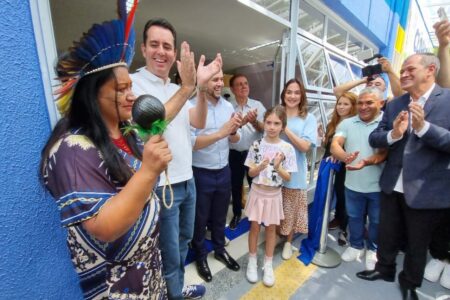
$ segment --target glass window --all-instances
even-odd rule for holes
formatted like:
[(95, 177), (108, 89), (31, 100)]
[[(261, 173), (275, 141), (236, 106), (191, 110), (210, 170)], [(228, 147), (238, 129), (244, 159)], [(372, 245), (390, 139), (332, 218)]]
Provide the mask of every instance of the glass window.
[(328, 19), (327, 42), (340, 49), (345, 51), (346, 49), (347, 32), (344, 30), (329, 18)]
[(351, 81), (352, 79), (351, 73), (347, 65), (346, 61), (331, 54), (330, 55), (330, 60), (331, 66), (334, 72), (334, 74), (336, 78), (335, 79), (338, 85)]
[(363, 50), (363, 46), (362, 42), (353, 37), (354, 36), (349, 35), (348, 49), (348, 53), (354, 56), (356, 56), (356, 54), (362, 50)]
[(350, 67), (353, 75), (355, 79), (359, 79), (362, 78), (362, 71), (361, 67), (358, 66), (350, 63)]
[(318, 87), (319, 88), (331, 89), (332, 88), (325, 56), (324, 50), (320, 47), (300, 38), (298, 40), (299, 48), (299, 52), (301, 56), (302, 60), (303, 67), (305, 71), (306, 80), (307, 84), (310, 88)]
[(280, 0), (250, 0), (253, 2), (263, 7), (277, 15), (289, 21), (290, 13), (290, 1)]
[(322, 39), (324, 34), (324, 28), (323, 24), (325, 23), (325, 16), (303, 0), (299, 0), (299, 10), (298, 27)]
[[(335, 101), (323, 101), (322, 103), (324, 107), (325, 112), (326, 120), (328, 123), (331, 119), (331, 116), (334, 110), (336, 103)], [(325, 124), (324, 129), (325, 132), (326, 126), (328, 124)]]

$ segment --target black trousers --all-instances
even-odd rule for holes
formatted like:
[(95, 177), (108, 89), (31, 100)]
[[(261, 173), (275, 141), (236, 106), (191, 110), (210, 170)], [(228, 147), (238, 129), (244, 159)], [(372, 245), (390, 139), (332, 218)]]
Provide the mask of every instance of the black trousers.
[(413, 288), (420, 287), (422, 282), (426, 261), (428, 248), (432, 238), (432, 234), (443, 220), (448, 213), (448, 209), (413, 209), (408, 206), (402, 193), (395, 192), (388, 194), (381, 192), (381, 198), (380, 217), (377, 255), (378, 261), (375, 269), (382, 273), (389, 274), (395, 274), (396, 270), (396, 257), (400, 248), (406, 244), (403, 269), (399, 274), (399, 284), (407, 288)]
[(248, 176), (248, 172), (249, 168), (244, 165), (248, 152), (249, 151), (238, 151), (230, 149), (229, 154), (229, 164), (231, 172), (232, 198), (233, 210), (234, 216), (241, 216), (242, 206), (242, 196), (243, 180), (245, 175), (247, 175), (247, 180), (250, 187), (252, 182), (252, 177)]
[(439, 225), (433, 233), (431, 242), (429, 248), (431, 256), (436, 259), (442, 260), (446, 260), (450, 261), (450, 210), (447, 210), (447, 214)]
[(339, 224), (339, 228), (343, 231), (347, 231), (348, 220), (348, 216), (346, 211), (345, 200), (345, 186), (344, 186), (346, 170), (345, 169), (345, 165), (343, 165), (340, 171), (335, 174), (334, 185), (334, 189), (336, 196), (335, 218), (337, 219)]

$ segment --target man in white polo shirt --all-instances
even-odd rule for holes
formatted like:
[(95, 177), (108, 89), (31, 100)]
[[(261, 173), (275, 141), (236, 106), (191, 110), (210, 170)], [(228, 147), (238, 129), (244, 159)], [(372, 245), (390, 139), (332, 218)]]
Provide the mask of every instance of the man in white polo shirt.
[[(210, 78), (221, 70), (221, 58), (219, 54), (209, 65), (203, 66), (205, 57), (201, 56), (196, 75), (193, 55), (190, 51), (189, 46), (185, 41), (181, 45), (180, 60), (177, 64), (182, 83), (181, 87), (170, 83), (169, 72), (176, 59), (176, 32), (173, 26), (165, 19), (152, 19), (146, 23), (143, 33), (143, 42), (141, 50), (146, 62), (146, 66), (139, 69), (131, 77), (133, 81), (133, 91), (135, 95), (151, 94), (163, 102), (166, 110), (166, 117), (170, 122), (164, 134), (166, 140), (172, 153), (173, 159), (168, 166), (168, 176), (174, 193), (173, 206), (169, 209), (162, 205), (160, 220), (160, 245), (163, 264), (164, 276), (166, 280), (169, 299), (199, 299), (205, 294), (205, 288), (200, 285), (194, 285), (183, 288), (184, 278), (184, 265), (188, 249), (188, 244), (192, 238), (193, 234), (195, 214), (195, 187), (192, 170), (192, 145), (190, 135), (190, 126), (201, 129), (205, 126), (207, 110), (207, 101), (205, 96), (206, 86)], [(194, 89), (197, 78), (197, 84), (198, 100), (196, 106), (192, 107), (186, 102)], [(166, 178), (163, 173), (156, 192), (161, 200)], [(170, 199), (169, 189), (167, 188), (165, 198)]]

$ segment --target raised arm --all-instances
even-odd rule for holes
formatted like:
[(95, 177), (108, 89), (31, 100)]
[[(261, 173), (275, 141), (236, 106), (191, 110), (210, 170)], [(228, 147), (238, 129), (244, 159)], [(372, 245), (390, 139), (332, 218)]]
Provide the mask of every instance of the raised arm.
[(206, 124), (207, 109), (207, 105), (206, 92), (208, 81), (216, 74), (222, 69), (222, 59), (220, 54), (217, 54), (215, 59), (212, 62), (205, 66), (205, 59), (204, 55), (201, 56), (197, 70), (197, 97), (196, 106), (190, 109), (189, 113), (190, 115), (190, 123), (192, 127), (200, 129), (204, 128)]
[(361, 84), (366, 84), (367, 82), (367, 77), (363, 77), (363, 78), (347, 82), (343, 84), (337, 86), (333, 88), (334, 95), (335, 95), (338, 100), (345, 92), (346, 92)]
[(177, 63), (177, 66), (182, 82), (181, 88), (164, 104), (166, 112), (166, 118), (170, 121), (174, 119), (186, 102), (192, 93), (195, 87), (196, 83), (195, 66), (194, 57), (194, 53), (190, 51), (190, 45), (186, 42), (181, 43), (180, 59)]
[(438, 55), (440, 62), (440, 70), (436, 80), (439, 85), (443, 87), (450, 88), (450, 55), (449, 51), (450, 37), (450, 21), (442, 21), (434, 24), (435, 32), (439, 42)]
[(386, 73), (388, 75), (390, 87), (391, 87), (392, 95), (393, 93), (394, 97), (398, 97), (404, 94), (405, 93), (402, 89), (400, 83), (400, 79), (393, 69), (391, 64), (387, 58), (383, 57), (382, 57), (378, 59), (378, 63), (382, 65), (382, 71)]

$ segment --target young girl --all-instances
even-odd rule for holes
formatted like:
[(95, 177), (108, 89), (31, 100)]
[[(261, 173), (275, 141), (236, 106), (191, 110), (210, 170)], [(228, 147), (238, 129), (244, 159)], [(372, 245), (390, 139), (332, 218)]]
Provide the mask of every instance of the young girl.
[(282, 138), (293, 146), (295, 150), (297, 166), (298, 171), (292, 174), (291, 179), (284, 182), (282, 190), (284, 215), (285, 219), (281, 221), (280, 234), (287, 236), (287, 240), (284, 245), (282, 253), (282, 258), (287, 260), (291, 258), (292, 254), (292, 248), (291, 244), (294, 233), (308, 233), (308, 227), (307, 185), (307, 165), (306, 154), (316, 142), (317, 138), (317, 121), (313, 114), (309, 114), (307, 110), (307, 100), (305, 88), (301, 82), (296, 79), (291, 79), (285, 85), (281, 95), (282, 105), (285, 107), (287, 115), (287, 125)]
[[(356, 105), (357, 95), (351, 92), (344, 92), (338, 99), (330, 121), (327, 126), (324, 142), (325, 152), (323, 158), (332, 158), (330, 150), (330, 146), (338, 125), (343, 120), (356, 115)], [(347, 231), (348, 219), (346, 211), (345, 202), (344, 184), (346, 171), (345, 166), (342, 164), (340, 171), (335, 174), (334, 188), (336, 199), (335, 218), (330, 223), (328, 228), (332, 229), (339, 227), (340, 231), (338, 238), (338, 243), (341, 247), (347, 244)]]
[(272, 265), (272, 259), (275, 246), (275, 228), (284, 217), (282, 203), (281, 187), (283, 180), (289, 180), (291, 176), (290, 173), (297, 171), (294, 149), (290, 144), (280, 139), (280, 133), (286, 127), (287, 119), (285, 110), (282, 106), (278, 105), (267, 111), (264, 116), (264, 127), (265, 135), (263, 139), (255, 141), (250, 148), (245, 164), (249, 169), (249, 176), (254, 177), (249, 195), (249, 199), (245, 208), (245, 212), (251, 224), (249, 236), (249, 260), (246, 275), (249, 282), (254, 283), (258, 281), (257, 264), (257, 241), (261, 224), (265, 224), (265, 254), (263, 283), (267, 286), (273, 286), (275, 280)]

